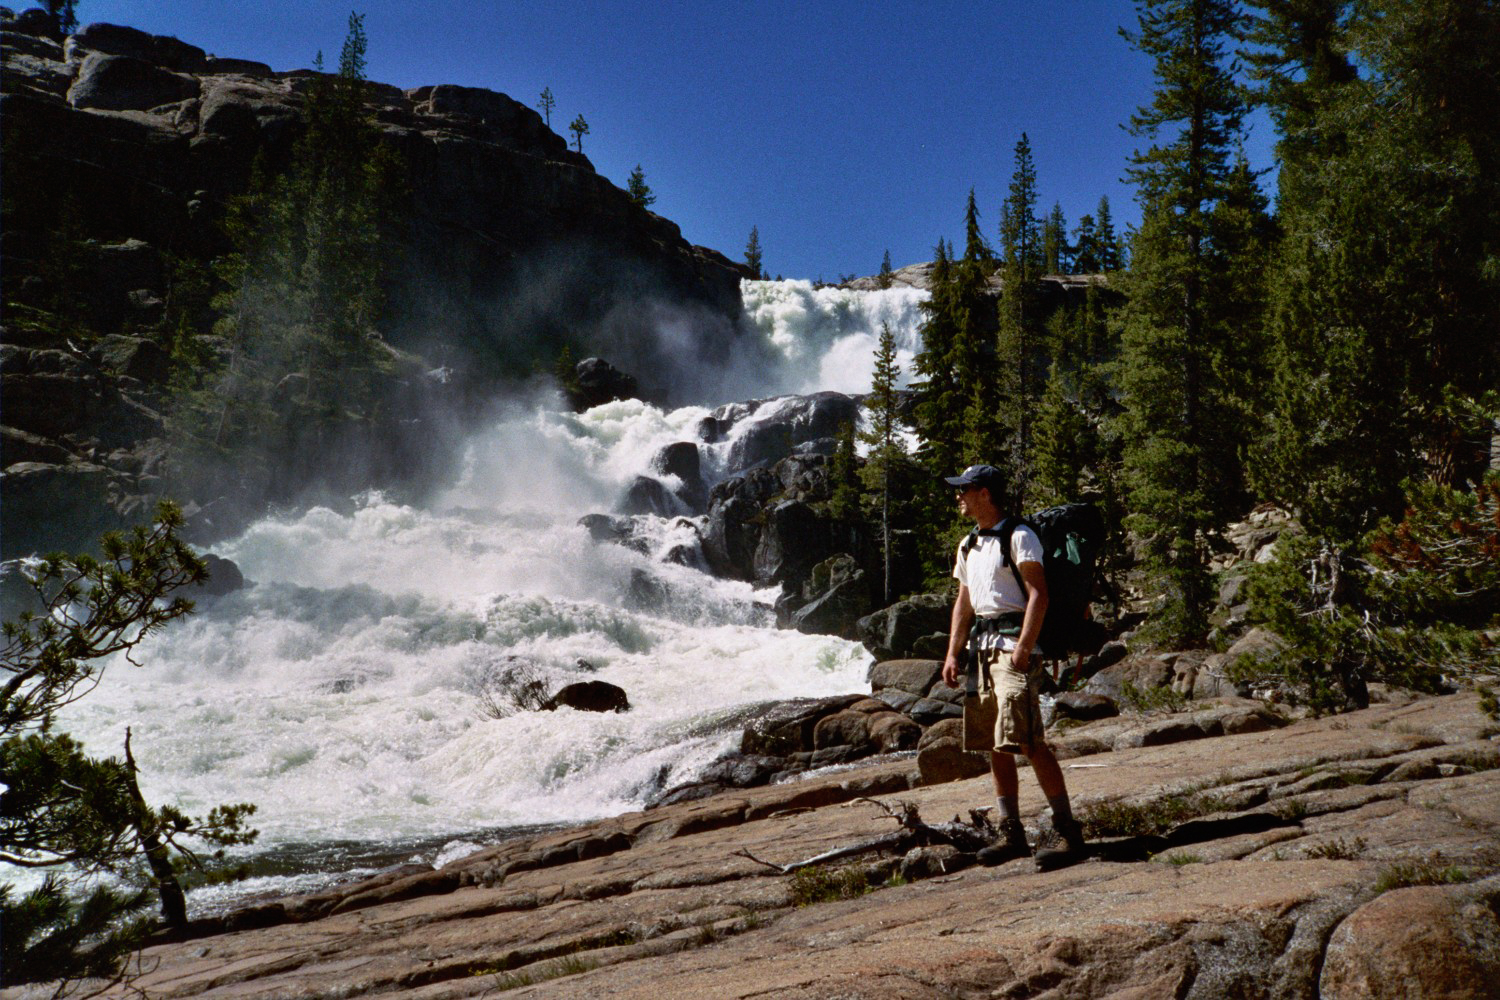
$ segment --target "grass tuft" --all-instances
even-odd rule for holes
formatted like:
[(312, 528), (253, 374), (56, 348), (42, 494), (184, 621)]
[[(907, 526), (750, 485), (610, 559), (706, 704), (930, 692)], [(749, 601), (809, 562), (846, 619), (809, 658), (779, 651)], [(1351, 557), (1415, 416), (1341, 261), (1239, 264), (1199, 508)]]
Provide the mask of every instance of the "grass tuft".
[(1313, 859), (1332, 860), (1355, 860), (1365, 851), (1366, 843), (1362, 837), (1355, 836), (1352, 841), (1346, 842), (1341, 838), (1317, 844), (1307, 849), (1306, 856)]
[(853, 865), (837, 869), (823, 866), (813, 866), (800, 869), (791, 875), (790, 887), (793, 905), (799, 907), (825, 902), (856, 898), (877, 888), (870, 884), (867, 872), (863, 867)]
[(1228, 804), (1220, 797), (1197, 792), (1171, 794), (1145, 803), (1129, 803), (1117, 801), (1090, 803), (1080, 811), (1079, 818), (1088, 839), (1158, 835), (1187, 820), (1226, 809)]
[(1467, 871), (1455, 865), (1444, 865), (1440, 856), (1433, 859), (1410, 862), (1398, 862), (1382, 869), (1377, 877), (1375, 888), (1378, 894), (1396, 889), (1414, 886), (1460, 884), (1469, 881), (1471, 877)]

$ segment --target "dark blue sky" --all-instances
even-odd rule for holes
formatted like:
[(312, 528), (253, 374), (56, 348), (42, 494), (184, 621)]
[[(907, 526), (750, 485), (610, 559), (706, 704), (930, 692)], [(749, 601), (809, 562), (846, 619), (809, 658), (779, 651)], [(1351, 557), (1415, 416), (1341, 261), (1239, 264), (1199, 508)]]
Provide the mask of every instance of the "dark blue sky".
[[(1137, 218), (1131, 189), (1120, 181), (1127, 156), (1140, 144), (1120, 127), (1152, 91), (1151, 64), (1118, 37), (1118, 26), (1134, 24), (1133, 5), (1125, 0), (867, 2), (524, 2), (257, 0), (79, 0), (79, 19), (129, 24), (154, 33), (174, 35), (218, 55), (257, 59), (282, 70), (309, 66), (319, 49), (335, 65), (351, 8), (365, 13), (371, 79), (406, 87), (447, 82), (495, 89), (533, 106), (545, 86), (556, 96), (552, 125), (561, 135), (580, 112), (591, 126), (582, 147), (599, 171), (622, 186), (638, 162), (659, 199), (652, 208), (677, 222), (688, 239), (740, 258), (751, 226), (758, 227), (768, 272), (805, 278), (874, 273), (887, 248), (896, 267), (928, 259), (940, 235), (962, 243), (962, 213), (968, 189), (975, 188), (987, 236), (993, 241), (1018, 137), (1030, 134), (1044, 213), (1060, 201), (1070, 227), (1108, 194), (1117, 223)], [(1259, 120), (1247, 148), (1256, 166), (1269, 165), (1270, 128)]]

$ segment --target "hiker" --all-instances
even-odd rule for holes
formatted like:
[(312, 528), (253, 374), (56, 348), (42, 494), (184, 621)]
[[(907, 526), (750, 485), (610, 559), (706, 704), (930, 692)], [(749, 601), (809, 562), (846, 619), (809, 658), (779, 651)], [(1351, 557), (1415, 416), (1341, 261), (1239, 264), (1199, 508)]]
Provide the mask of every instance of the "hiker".
[(958, 686), (966, 645), (970, 648), (970, 689), (964, 705), (965, 750), (988, 749), (997, 801), (1000, 838), (977, 855), (981, 864), (994, 865), (1032, 854), (1019, 816), (1016, 754), (1026, 754), (1051, 810), (1051, 828), (1062, 844), (1036, 852), (1036, 865), (1044, 870), (1080, 861), (1085, 853), (1081, 827), (1073, 817), (1061, 768), (1044, 738), (1037, 688), (1042, 669), (1036, 647), (1049, 601), (1042, 546), (1037, 534), (1022, 522), (1010, 532), (1010, 564), (1002, 550), (1001, 515), (994, 498), (1000, 491), (1001, 473), (993, 465), (974, 465), (944, 481), (956, 488), (960, 513), (977, 524), (977, 532), (959, 546), (953, 574), (960, 584), (951, 619), (951, 631), (942, 677), (949, 687)]

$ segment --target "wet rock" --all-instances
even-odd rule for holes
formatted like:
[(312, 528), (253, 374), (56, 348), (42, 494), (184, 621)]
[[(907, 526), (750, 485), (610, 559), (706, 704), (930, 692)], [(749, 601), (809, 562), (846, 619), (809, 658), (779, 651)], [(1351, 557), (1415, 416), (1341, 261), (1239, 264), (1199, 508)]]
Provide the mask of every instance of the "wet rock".
[(762, 755), (732, 754), (712, 763), (699, 775), (699, 781), (717, 783), (724, 786), (741, 788), (754, 787), (768, 783), (772, 776), (786, 767), (785, 758)]
[(580, 711), (601, 712), (627, 712), (630, 707), (626, 693), (622, 688), (604, 681), (590, 680), (567, 685), (554, 694), (541, 708), (548, 710), (553, 710), (560, 707), (569, 707)]
[(644, 569), (636, 568), (631, 571), (629, 582), (624, 597), (625, 605), (632, 610), (651, 612), (658, 611), (667, 605), (671, 598), (671, 588), (663, 581)]
[(814, 749), (814, 731), (817, 724), (824, 717), (846, 709), (862, 699), (862, 695), (852, 694), (819, 699), (797, 699), (774, 704), (744, 729), (741, 742), (741, 753), (762, 755), (785, 756)]
[(895, 711), (909, 714), (911, 707), (923, 699), (907, 691), (896, 688), (886, 688), (875, 693), (878, 699)]
[(245, 584), (245, 579), (239, 567), (231, 560), (206, 552), (203, 556), (209, 575), (208, 579), (201, 587), (199, 592), (205, 596), (223, 596), (243, 588)]
[(787, 396), (729, 404), (714, 411), (700, 424), (700, 435), (709, 441), (723, 440), (731, 431), (746, 423), (730, 447), (726, 464), (728, 469), (735, 471), (771, 465), (792, 454), (797, 446), (835, 437), (841, 425), (857, 421), (859, 407), (854, 399), (838, 392), (820, 392), (804, 396)]
[(578, 412), (616, 400), (636, 398), (639, 390), (636, 378), (619, 370), (602, 358), (592, 357), (578, 362), (575, 368), (576, 392), (570, 392), (570, 402)]
[(597, 543), (608, 543), (619, 544), (646, 555), (649, 550), (648, 542), (634, 536), (634, 522), (628, 517), (594, 513), (582, 516), (577, 523), (588, 531), (591, 539)]
[(102, 366), (115, 373), (150, 383), (164, 382), (170, 373), (171, 360), (166, 351), (154, 342), (146, 339), (119, 335), (110, 335), (104, 339), (99, 349)]
[(660, 480), (645, 476), (636, 476), (626, 491), (616, 509), (621, 513), (631, 515), (652, 514), (667, 517), (674, 516), (685, 512), (685, 505)]
[(699, 451), (697, 445), (691, 442), (676, 442), (662, 448), (652, 459), (652, 469), (658, 473), (677, 477), (681, 484), (674, 492), (691, 513), (698, 514), (707, 510), (708, 492), (702, 478)]
[(860, 619), (856, 626), (858, 638), (878, 661), (910, 657), (915, 653), (919, 640), (938, 634), (945, 645), (950, 625), (952, 602), (942, 594), (917, 595)]

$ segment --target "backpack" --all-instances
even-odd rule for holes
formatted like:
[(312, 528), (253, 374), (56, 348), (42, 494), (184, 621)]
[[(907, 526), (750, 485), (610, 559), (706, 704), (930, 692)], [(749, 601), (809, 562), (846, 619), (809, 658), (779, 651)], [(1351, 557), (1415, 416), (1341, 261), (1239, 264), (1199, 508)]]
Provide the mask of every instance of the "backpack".
[[(1091, 503), (1062, 504), (1035, 513), (1028, 518), (1007, 518), (993, 529), (972, 529), (961, 550), (966, 557), (981, 535), (1000, 537), (1004, 561), (1010, 568), (1023, 594), (1027, 589), (1011, 556), (1011, 537), (1016, 527), (1025, 524), (1037, 534), (1043, 548), (1043, 564), (1050, 600), (1036, 648), (1044, 659), (1059, 659), (1074, 653), (1092, 654), (1098, 652), (1105, 639), (1105, 629), (1087, 616), (1094, 588), (1096, 562), (1106, 533), (1102, 516)], [(1019, 620), (1010, 623), (1019, 633)]]

